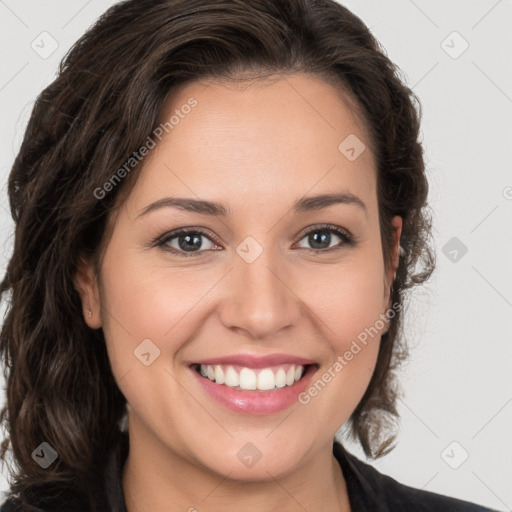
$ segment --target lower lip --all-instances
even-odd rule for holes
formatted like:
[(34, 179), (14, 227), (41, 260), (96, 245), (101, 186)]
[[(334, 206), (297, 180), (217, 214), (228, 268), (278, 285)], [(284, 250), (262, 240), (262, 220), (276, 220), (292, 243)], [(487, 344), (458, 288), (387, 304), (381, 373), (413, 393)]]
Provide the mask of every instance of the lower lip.
[(317, 370), (317, 366), (311, 366), (303, 377), (291, 386), (286, 386), (269, 391), (245, 390), (236, 390), (228, 386), (216, 383), (207, 378), (203, 377), (192, 367), (190, 369), (206, 392), (220, 404), (235, 412), (256, 415), (260, 415), (276, 413), (285, 409), (298, 401), (298, 395), (304, 391), (309, 385), (313, 376)]

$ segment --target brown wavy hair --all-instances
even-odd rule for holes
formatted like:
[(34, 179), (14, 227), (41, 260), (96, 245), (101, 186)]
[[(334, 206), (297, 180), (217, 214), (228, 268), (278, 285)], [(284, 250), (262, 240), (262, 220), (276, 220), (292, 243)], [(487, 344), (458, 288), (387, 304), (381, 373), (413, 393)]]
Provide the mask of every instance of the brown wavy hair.
[[(0, 338), (0, 350), (6, 381), (6, 406), (1, 410), (0, 419), (9, 436), (2, 442), (2, 461), (11, 445), (16, 471), (11, 470), (11, 495), (17, 495), (27, 510), (40, 510), (47, 498), (72, 490), (79, 494), (88, 510), (120, 510), (120, 497), (109, 494), (109, 471), (105, 456), (119, 446), (124, 434), (122, 423), (126, 413), (126, 401), (113, 378), (102, 329), (90, 330), (83, 318), (81, 300), (73, 282), (80, 257), (92, 258), (97, 270), (109, 238), (108, 222), (134, 185), (141, 163), (100, 201), (93, 192), (104, 185), (159, 125), (164, 106), (177, 87), (201, 78), (235, 79), (249, 72), (254, 78), (277, 73), (307, 72), (335, 85), (346, 99), (352, 99), (371, 136), (370, 142), (377, 164), (379, 218), (384, 262), (390, 266), (393, 237), (391, 218), (399, 214), (403, 219), (400, 262), (392, 288), (391, 303), (400, 305), (382, 338), (375, 371), (364, 396), (349, 419), (350, 435), (357, 439), (368, 456), (379, 457), (391, 449), (397, 419), (395, 370), (408, 355), (401, 315), (406, 290), (429, 279), (436, 262), (430, 239), (432, 223), (427, 202), (428, 186), (420, 136), (421, 104), (365, 24), (348, 9), (331, 0), (129, 0), (113, 5), (74, 45), (61, 62), (56, 79), (38, 96), (7, 182), (10, 207), (15, 226), (13, 251), (0, 287), (0, 298), (8, 304)], [(45, 440), (58, 452), (58, 459), (46, 470), (35, 463), (31, 453)]]

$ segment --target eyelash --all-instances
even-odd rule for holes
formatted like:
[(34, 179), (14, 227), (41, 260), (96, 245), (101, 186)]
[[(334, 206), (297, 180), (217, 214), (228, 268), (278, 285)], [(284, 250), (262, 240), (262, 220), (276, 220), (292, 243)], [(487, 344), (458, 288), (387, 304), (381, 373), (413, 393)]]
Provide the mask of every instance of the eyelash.
[[(205, 250), (194, 251), (188, 252), (168, 247), (164, 247), (169, 241), (181, 235), (192, 234), (198, 234), (204, 236), (219, 246), (221, 244), (207, 232), (199, 228), (182, 228), (163, 235), (154, 240), (152, 244), (162, 248), (164, 251), (184, 257), (195, 257), (205, 252)], [(355, 246), (357, 241), (355, 237), (347, 232), (335, 226), (324, 224), (325, 225), (316, 226), (302, 235), (299, 241), (312, 233), (324, 231), (332, 232), (340, 238), (343, 244), (325, 249), (305, 249), (315, 254), (330, 252), (341, 249), (345, 246)]]

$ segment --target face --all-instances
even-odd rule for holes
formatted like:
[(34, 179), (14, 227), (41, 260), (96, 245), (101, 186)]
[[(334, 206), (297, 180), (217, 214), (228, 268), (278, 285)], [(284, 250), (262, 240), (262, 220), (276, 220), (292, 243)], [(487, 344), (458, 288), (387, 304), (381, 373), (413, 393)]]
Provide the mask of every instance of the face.
[[(81, 267), (76, 279), (86, 308), (89, 304), (94, 316), (84, 315), (90, 327), (103, 329), (114, 376), (129, 405), (130, 450), (138, 448), (140, 457), (163, 457), (239, 479), (262, 479), (287, 473), (311, 461), (321, 449), (331, 445), (333, 437), (361, 400), (375, 367), (394, 268), (384, 269), (379, 223), (376, 183), (376, 165), (364, 124), (353, 114), (333, 87), (310, 75), (296, 74), (270, 82), (239, 85), (214, 81), (195, 82), (182, 88), (167, 105), (164, 122), (179, 110), (179, 119), (145, 158), (141, 175), (117, 215), (97, 282), (90, 267)], [(164, 199), (169, 198), (214, 202), (224, 208), (198, 203), (193, 207)], [(378, 334), (358, 342), (364, 329), (380, 328)], [(339, 194), (341, 201), (319, 201), (313, 197)], [(199, 362), (219, 383), (200, 375)], [(402, 219), (393, 218), (398, 243)], [(360, 142), (367, 148), (357, 157)], [(248, 463), (250, 457), (262, 457), (254, 464)]]

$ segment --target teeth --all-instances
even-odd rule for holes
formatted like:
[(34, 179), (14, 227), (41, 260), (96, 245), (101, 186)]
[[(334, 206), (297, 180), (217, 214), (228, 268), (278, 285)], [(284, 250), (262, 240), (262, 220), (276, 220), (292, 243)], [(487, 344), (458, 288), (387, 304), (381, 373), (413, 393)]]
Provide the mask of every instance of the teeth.
[(232, 367), (228, 367), (225, 376), (225, 381), (224, 383), (226, 386), (233, 387), (239, 386), (239, 375)]
[(275, 376), (272, 370), (267, 368), (260, 371), (258, 378), (258, 389), (263, 390), (269, 390), (274, 389), (275, 385)]
[(215, 382), (219, 384), (223, 384), (225, 381), (225, 375), (223, 369), (219, 366), (221, 365), (216, 365), (215, 368), (215, 373), (214, 378)]
[(259, 377), (257, 382), (256, 373), (252, 369), (246, 368), (242, 368), (239, 375), (239, 385), (241, 389), (246, 390), (255, 390), (257, 387), (257, 383), (259, 389)]
[(286, 375), (286, 385), (290, 386), (291, 385), (294, 383), (294, 366), (291, 366), (288, 370), (287, 374)]
[(265, 391), (292, 385), (302, 377), (304, 370), (304, 366), (291, 364), (287, 364), (276, 367), (255, 370), (247, 367), (237, 367), (221, 365), (200, 365), (200, 374), (205, 377), (217, 383), (242, 390), (258, 390)]
[(285, 371), (281, 368), (276, 372), (275, 381), (275, 383), (276, 387), (281, 388), (285, 386), (286, 386), (286, 375)]

